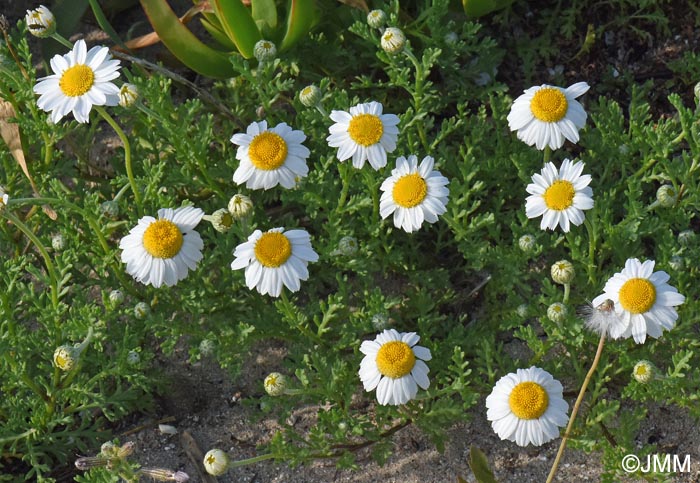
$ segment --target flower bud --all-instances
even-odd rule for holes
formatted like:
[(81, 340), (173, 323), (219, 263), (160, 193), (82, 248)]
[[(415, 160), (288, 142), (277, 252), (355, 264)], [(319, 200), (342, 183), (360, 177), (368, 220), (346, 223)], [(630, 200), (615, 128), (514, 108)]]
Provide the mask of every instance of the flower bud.
[(216, 231), (221, 233), (225, 233), (230, 230), (233, 225), (234, 221), (233, 215), (225, 207), (216, 211), (211, 215), (205, 216), (204, 218), (211, 222), (212, 225)]
[(118, 217), (120, 212), (119, 207), (119, 203), (114, 200), (108, 200), (103, 202), (100, 206), (100, 210), (104, 216), (113, 219)]
[(672, 256), (669, 261), (669, 265), (672, 269), (676, 271), (680, 271), (683, 270), (685, 264), (684, 262), (684, 258), (680, 256)]
[(228, 210), (236, 221), (244, 218), (248, 216), (253, 208), (253, 204), (251, 200), (248, 196), (240, 194), (235, 194), (230, 200), (228, 204)]
[(321, 100), (322, 96), (321, 90), (317, 86), (313, 85), (309, 85), (302, 89), (299, 93), (299, 99), (302, 104), (306, 107), (313, 107), (319, 104)]
[(288, 382), (286, 376), (276, 372), (272, 372), (266, 377), (264, 381), (264, 387), (267, 393), (271, 396), (275, 396), (275, 397), (283, 395), (288, 386)]
[(700, 103), (700, 82), (698, 82), (694, 87), (694, 93), (696, 98)]
[(199, 345), (199, 350), (202, 356), (208, 357), (212, 355), (216, 346), (215, 342), (211, 339), (203, 339)]
[(375, 28), (381, 28), (385, 24), (387, 16), (385, 12), (381, 10), (377, 9), (369, 12), (367, 16), (367, 22), (370, 27)]
[(402, 51), (406, 42), (406, 38), (404, 34), (400, 29), (393, 27), (389, 27), (383, 32), (381, 39), (381, 46), (384, 51), (390, 54), (396, 54)]
[(552, 322), (559, 323), (563, 322), (566, 318), (568, 312), (567, 308), (564, 304), (556, 302), (550, 305), (547, 310), (547, 316)]
[(358, 249), (357, 241), (354, 237), (350, 236), (344, 236), (338, 243), (338, 253), (344, 256), (351, 256), (357, 253)]
[(109, 300), (113, 307), (117, 307), (118, 306), (123, 302), (125, 297), (122, 291), (118, 290), (115, 289), (110, 292), (109, 296)]
[(203, 462), (205, 469), (208, 473), (214, 476), (219, 476), (225, 473), (228, 469), (229, 459), (228, 455), (223, 451), (219, 449), (210, 449), (205, 456)]
[(657, 374), (657, 370), (651, 362), (647, 360), (639, 360), (635, 365), (633, 369), (633, 376), (636, 381), (644, 385), (654, 379)]
[(693, 230), (684, 230), (678, 234), (678, 241), (681, 246), (689, 246), (693, 243), (695, 236), (695, 234)]
[(678, 193), (672, 185), (663, 185), (659, 187), (656, 193), (656, 198), (660, 206), (667, 208), (673, 207), (677, 201), (678, 197)]
[(137, 319), (142, 320), (146, 318), (150, 313), (150, 306), (144, 302), (140, 302), (135, 305), (134, 310), (134, 315)]
[(112, 457), (116, 456), (118, 449), (118, 448), (115, 444), (110, 441), (109, 441), (102, 444), (100, 454), (105, 457)]
[(133, 106), (136, 102), (139, 96), (138, 88), (134, 84), (128, 83), (124, 83), (121, 87), (118, 95), (119, 99), (118, 104), (122, 107), (128, 108)]
[(516, 314), (522, 318), (523, 318), (527, 317), (529, 310), (529, 306), (526, 304), (520, 304), (516, 309)]
[(130, 351), (129, 351), (126, 358), (127, 364), (131, 365), (135, 365), (139, 363), (141, 359), (140, 354), (138, 351), (132, 350)]
[(3, 187), (0, 186), (0, 213), (2, 213), (7, 205), (9, 201), (9, 195), (5, 192)]
[(55, 251), (59, 251), (63, 250), (65, 246), (65, 242), (64, 237), (60, 234), (56, 234), (52, 236), (51, 243), (52, 247)]
[(377, 331), (381, 331), (387, 329), (389, 326), (389, 320), (387, 315), (383, 313), (377, 313), (373, 315), (371, 322), (373, 327)]
[(525, 252), (529, 252), (532, 251), (535, 245), (535, 240), (534, 236), (529, 234), (525, 234), (519, 238), (518, 244), (521, 250)]
[(456, 32), (451, 31), (444, 35), (444, 37), (445, 43), (449, 45), (455, 45), (459, 41), (459, 37)]
[(187, 473), (180, 471), (176, 472), (172, 470), (160, 468), (142, 468), (138, 470), (137, 475), (147, 476), (156, 481), (173, 481), (177, 483), (184, 483), (189, 481), (189, 476)]
[(75, 367), (79, 359), (81, 351), (75, 346), (66, 344), (61, 346), (56, 349), (53, 355), (53, 359), (54, 365), (63, 371), (69, 371)]
[(555, 263), (551, 266), (551, 276), (555, 283), (559, 284), (564, 285), (570, 284), (573, 280), (575, 275), (575, 271), (572, 263), (567, 260), (562, 260)]
[(268, 40), (260, 40), (255, 44), (254, 49), (254, 55), (258, 62), (266, 62), (272, 60), (276, 57), (277, 51), (276, 47), (274, 43)]
[(56, 23), (54, 15), (52, 13), (47, 7), (41, 5), (37, 8), (32, 10), (27, 10), (25, 21), (29, 32), (33, 35), (40, 38), (45, 38), (50, 36), (56, 32)]

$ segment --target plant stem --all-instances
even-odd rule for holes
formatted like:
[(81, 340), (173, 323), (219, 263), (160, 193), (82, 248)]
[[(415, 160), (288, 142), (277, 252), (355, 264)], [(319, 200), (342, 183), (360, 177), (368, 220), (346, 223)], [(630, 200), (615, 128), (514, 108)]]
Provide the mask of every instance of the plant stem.
[(18, 440), (19, 439), (29, 436), (37, 431), (34, 427), (20, 434), (6, 437), (0, 438), (0, 444), (3, 444)]
[(372, 198), (373, 205), (372, 222), (374, 227), (378, 226), (379, 216), (379, 200), (378, 189), (370, 171), (366, 170), (362, 170), (362, 173)]
[(142, 216), (143, 210), (141, 196), (135, 180), (132, 167), (130, 143), (127, 137), (122, 129), (103, 107), (99, 106), (94, 106), (95, 110), (108, 122), (120, 139), (122, 141), (125, 153), (125, 165), (127, 174), (136, 203), (139, 216)]
[(341, 178), (342, 184), (342, 188), (340, 196), (336, 210), (340, 210), (344, 205), (346, 201), (349, 189), (353, 171), (353, 167), (346, 163), (340, 163), (338, 168)]
[(551, 483), (556, 473), (560, 461), (566, 446), (574, 422), (588, 385), (600, 359), (604, 345), (606, 335), (605, 331), (601, 336), (593, 362), (585, 378), (574, 406), (566, 429), (561, 441), (560, 446), (549, 474), (546, 483)]
[[(424, 82), (426, 76), (422, 65), (408, 45), (404, 50), (405, 54), (413, 64), (415, 68), (415, 81), (414, 92), (410, 92), (413, 98), (414, 115), (417, 116), (420, 114), (422, 108), (421, 104), (423, 96)], [(424, 126), (421, 121), (418, 125), (418, 131), (419, 137), (423, 146), (424, 150), (429, 151), (429, 146), (423, 126)]]
[(245, 459), (231, 462), (228, 464), (228, 468), (234, 468), (248, 465), (253, 464), (270, 459), (275, 458), (275, 454), (269, 453)]
[(549, 145), (546, 145), (544, 151), (544, 164), (545, 164), (550, 161), (551, 157), (552, 151)]
[(595, 251), (596, 239), (594, 227), (588, 219), (589, 218), (584, 218), (584, 224), (587, 230), (589, 241), (588, 259), (587, 270), (588, 276), (590, 282), (594, 282), (595, 258)]
[(7, 218), (25, 234), (36, 247), (41, 254), (44, 260), (50, 280), (52, 306), (56, 311), (58, 308), (59, 297), (58, 294), (58, 279), (55, 267), (49, 255), (47, 250), (30, 228), (11, 213), (7, 212), (4, 216)]
[(569, 283), (565, 283), (564, 286), (564, 290), (563, 303), (566, 304), (567, 304), (569, 299), (570, 293), (570, 285)]
[(52, 38), (60, 43), (69, 49), (73, 49), (74, 45), (67, 39), (58, 33), (56, 32), (51, 35), (51, 39)]

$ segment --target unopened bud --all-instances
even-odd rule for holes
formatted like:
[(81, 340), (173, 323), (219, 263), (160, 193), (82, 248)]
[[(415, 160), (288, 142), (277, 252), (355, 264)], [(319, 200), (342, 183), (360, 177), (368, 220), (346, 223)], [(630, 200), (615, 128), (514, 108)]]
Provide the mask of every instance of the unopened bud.
[(160, 468), (140, 468), (137, 473), (139, 475), (147, 476), (156, 481), (173, 481), (177, 483), (184, 483), (189, 481), (189, 476), (187, 473), (180, 471), (176, 472), (172, 470)]
[(132, 350), (130, 351), (129, 351), (126, 358), (127, 364), (131, 365), (135, 365), (139, 363), (141, 359), (141, 357), (138, 351)]
[(656, 193), (656, 198), (660, 206), (667, 208), (673, 207), (677, 201), (678, 197), (678, 193), (672, 185), (663, 185), (659, 187)]
[(276, 372), (272, 372), (266, 377), (264, 381), (264, 387), (266, 392), (271, 396), (282, 396), (287, 388), (288, 384), (286, 376)]
[(338, 251), (340, 255), (347, 256), (351, 256), (357, 253), (358, 249), (358, 245), (357, 241), (354, 237), (350, 236), (344, 236), (338, 243)]
[(532, 251), (535, 245), (535, 240), (534, 236), (529, 234), (525, 234), (519, 238), (518, 244), (521, 250), (525, 252), (529, 252)]
[(672, 256), (669, 261), (669, 265), (672, 269), (676, 271), (682, 271), (685, 265), (684, 258), (680, 256)]
[(139, 96), (138, 88), (133, 84), (128, 83), (124, 83), (121, 87), (118, 94), (119, 100), (119, 105), (122, 107), (129, 108), (135, 104)]
[(551, 266), (551, 276), (554, 281), (559, 284), (564, 285), (570, 284), (573, 280), (575, 275), (575, 271), (572, 263), (567, 260), (562, 260), (555, 263)]
[(268, 40), (260, 40), (255, 44), (254, 49), (254, 55), (258, 62), (266, 62), (272, 60), (276, 57), (277, 51), (276, 47), (274, 43)]
[(400, 29), (393, 27), (389, 27), (383, 32), (381, 39), (381, 46), (384, 51), (391, 54), (395, 54), (402, 51), (406, 42), (406, 38), (404, 34)]
[(657, 375), (657, 371), (654, 365), (650, 361), (646, 360), (641, 360), (636, 363), (633, 369), (633, 376), (636, 381), (640, 383), (645, 384), (651, 381)]
[(204, 219), (210, 221), (212, 225), (217, 232), (224, 233), (228, 232), (233, 225), (234, 221), (233, 215), (225, 207), (216, 211), (211, 215), (204, 216)]
[(64, 237), (60, 234), (54, 234), (56, 235), (52, 236), (51, 243), (52, 247), (55, 251), (59, 251), (63, 250), (65, 246), (65, 242)]
[(228, 469), (229, 459), (228, 455), (223, 451), (219, 449), (210, 449), (205, 456), (203, 462), (205, 469), (208, 473), (214, 476), (219, 476), (225, 473)]
[(215, 347), (215, 342), (211, 339), (203, 339), (199, 345), (199, 349), (202, 356), (208, 357), (212, 355), (214, 351)]
[(693, 243), (695, 236), (695, 234), (693, 230), (684, 230), (678, 234), (678, 241), (681, 246), (689, 246)]
[(385, 24), (387, 16), (385, 12), (378, 9), (376, 9), (369, 12), (367, 16), (367, 22), (370, 27), (375, 28), (381, 28)]
[(230, 200), (228, 204), (228, 210), (231, 214), (235, 220), (239, 220), (248, 216), (253, 208), (253, 204), (251, 200), (248, 196), (240, 194), (235, 194)]
[(37, 8), (32, 10), (28, 10), (25, 19), (29, 32), (33, 35), (40, 38), (45, 38), (50, 36), (56, 32), (56, 21), (54, 16), (48, 8), (42, 5)]
[(76, 346), (66, 344), (61, 346), (56, 349), (53, 355), (53, 359), (54, 365), (63, 371), (69, 371), (73, 369), (78, 362), (81, 352)]
[(521, 318), (525, 318), (528, 315), (529, 307), (527, 304), (521, 304), (516, 308), (516, 312)]
[(567, 308), (564, 304), (556, 302), (550, 305), (547, 310), (547, 316), (552, 322), (559, 323), (563, 322), (566, 318), (568, 312)]
[(373, 315), (371, 322), (373, 327), (377, 331), (382, 331), (388, 328), (390, 324), (389, 325), (389, 320), (387, 315), (383, 313), (377, 313)]
[(110, 292), (109, 296), (109, 300), (113, 307), (117, 307), (118, 306), (123, 302), (125, 297), (122, 291), (118, 290), (115, 289)]
[(100, 210), (105, 217), (114, 219), (118, 217), (120, 211), (118, 202), (113, 200), (108, 200), (103, 202), (100, 206)]
[(137, 319), (142, 320), (146, 318), (150, 313), (150, 306), (144, 302), (140, 302), (135, 305), (134, 310), (134, 315)]
[(694, 93), (696, 98), (700, 103), (700, 82), (699, 82), (695, 84), (694, 89)]
[(302, 89), (299, 93), (299, 99), (302, 104), (306, 107), (313, 107), (318, 105), (322, 98), (322, 94), (320, 90), (317, 86), (313, 85), (309, 85)]
[(9, 201), (9, 195), (5, 192), (3, 187), (0, 187), (0, 213), (2, 213), (7, 205)]

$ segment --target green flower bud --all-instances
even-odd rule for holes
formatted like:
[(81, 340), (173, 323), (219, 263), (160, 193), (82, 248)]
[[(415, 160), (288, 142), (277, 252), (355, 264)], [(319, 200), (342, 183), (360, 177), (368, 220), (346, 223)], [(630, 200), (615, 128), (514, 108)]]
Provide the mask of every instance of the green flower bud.
[(700, 82), (698, 82), (694, 87), (694, 93), (696, 98), (700, 103)]
[(65, 246), (65, 242), (64, 237), (60, 234), (54, 234), (56, 235), (52, 236), (51, 243), (52, 247), (55, 251), (59, 251), (63, 250)]
[(639, 360), (635, 365), (633, 369), (633, 376), (636, 381), (642, 384), (646, 384), (656, 377), (658, 371), (655, 367), (650, 361), (646, 360)]
[(78, 362), (81, 352), (76, 346), (66, 344), (61, 346), (56, 349), (53, 355), (53, 359), (54, 365), (63, 371), (69, 371), (73, 369)]
[(373, 327), (377, 331), (381, 331), (387, 329), (389, 326), (389, 320), (387, 315), (383, 313), (377, 313), (373, 315), (371, 322)]
[(225, 452), (219, 449), (210, 449), (205, 455), (203, 462), (206, 472), (214, 476), (219, 476), (223, 474), (227, 471), (229, 463), (229, 457)]
[(313, 85), (309, 85), (302, 89), (299, 93), (299, 99), (302, 104), (306, 107), (313, 107), (319, 104), (321, 100), (322, 96), (321, 90), (317, 86)]
[(215, 340), (207, 339), (203, 339), (199, 345), (199, 350), (201, 355), (207, 357), (212, 355), (216, 346)]
[(255, 44), (254, 49), (254, 55), (258, 62), (266, 62), (272, 60), (276, 57), (277, 53), (276, 47), (274, 43), (268, 40), (260, 40)]
[(140, 302), (135, 305), (134, 310), (134, 315), (137, 319), (142, 320), (146, 318), (150, 313), (151, 312), (150, 307), (149, 305), (144, 302)]
[(672, 269), (676, 271), (680, 271), (683, 270), (685, 264), (684, 259), (683, 257), (679, 256), (672, 256), (669, 261), (669, 265)]
[(556, 302), (550, 305), (547, 310), (547, 316), (552, 322), (559, 323), (563, 322), (566, 318), (568, 312), (567, 308), (564, 304)]
[(570, 284), (573, 280), (575, 275), (575, 271), (572, 263), (566, 260), (562, 260), (555, 263), (551, 266), (551, 276), (554, 281), (555, 282), (562, 285)]
[(404, 34), (400, 29), (393, 27), (388, 27), (381, 36), (381, 46), (384, 51), (390, 54), (396, 54), (402, 51), (406, 42), (406, 38)]
[(338, 243), (338, 254), (345, 256), (351, 256), (357, 253), (358, 249), (358, 245), (357, 241), (354, 237), (350, 236), (344, 236)]
[(264, 387), (266, 392), (271, 396), (275, 397), (284, 395), (288, 385), (287, 377), (277, 372), (273, 372), (266, 377), (264, 381)]
[(118, 306), (123, 302), (125, 297), (122, 291), (118, 290), (115, 289), (110, 292), (109, 296), (109, 300), (113, 307), (117, 307)]
[(101, 450), (100, 452), (102, 456), (107, 457), (115, 457), (119, 448), (114, 444), (110, 441), (107, 442), (103, 443), (101, 446)]
[(5, 192), (3, 187), (0, 186), (0, 213), (2, 213), (7, 205), (9, 201), (9, 195)]
[(523, 318), (527, 317), (529, 310), (529, 306), (526, 304), (520, 304), (516, 309), (516, 314), (522, 318)]
[(681, 246), (689, 246), (693, 243), (695, 238), (695, 234), (693, 230), (687, 230), (680, 232), (678, 235), (678, 241)]
[(101, 211), (104, 216), (113, 219), (118, 217), (120, 211), (118, 202), (113, 200), (108, 200), (101, 203), (100, 208)]
[(138, 351), (134, 350), (130, 350), (127, 355), (126, 360), (127, 364), (131, 365), (135, 365), (139, 363), (141, 359), (140, 353)]
[(45, 38), (50, 36), (56, 32), (56, 21), (54, 16), (48, 8), (42, 5), (37, 8), (32, 10), (27, 10), (25, 21), (29, 32), (33, 35), (40, 38)]
[(385, 12), (381, 10), (377, 9), (369, 12), (367, 16), (367, 22), (370, 27), (375, 28), (381, 28), (385, 24), (387, 16)]
[(667, 208), (673, 207), (676, 203), (678, 198), (678, 193), (672, 185), (663, 185), (659, 187), (656, 193), (656, 198), (660, 206)]
[(225, 233), (230, 230), (233, 225), (234, 221), (233, 215), (227, 209), (223, 208), (216, 211), (211, 215), (204, 216), (204, 219), (209, 220), (216, 231), (221, 233)]
[(534, 236), (529, 234), (525, 234), (519, 238), (518, 244), (521, 250), (525, 252), (529, 252), (532, 251), (535, 245), (535, 240)]

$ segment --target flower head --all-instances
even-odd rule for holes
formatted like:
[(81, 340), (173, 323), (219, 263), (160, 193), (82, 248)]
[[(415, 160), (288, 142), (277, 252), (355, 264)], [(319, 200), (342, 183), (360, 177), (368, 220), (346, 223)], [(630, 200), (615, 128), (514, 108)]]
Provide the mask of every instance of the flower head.
[(396, 54), (402, 51), (406, 42), (406, 38), (403, 32), (399, 28), (391, 27), (387, 27), (381, 37), (381, 46), (384, 51), (390, 54)]
[(568, 405), (563, 398), (563, 388), (560, 382), (556, 380), (547, 371), (533, 366), (528, 369), (518, 369), (516, 373), (510, 373), (499, 380), (486, 400), (487, 416), (494, 430), (502, 440), (510, 440), (522, 447), (531, 444), (539, 446), (559, 436), (559, 428), (567, 424)]
[(307, 267), (308, 263), (318, 261), (318, 255), (312, 248), (309, 234), (304, 230), (290, 230), (286, 231), (282, 228), (273, 228), (264, 233), (256, 229), (249, 237), (247, 241), (237, 246), (234, 252), (235, 260), (230, 264), (233, 270), (245, 268), (246, 285), (251, 289), (255, 288), (263, 295), (268, 294), (277, 298), (281, 293), (283, 285), (293, 292), (300, 290), (300, 281), (308, 279), (309, 273)]
[(530, 146), (535, 145), (537, 149), (542, 150), (547, 146), (554, 150), (559, 148), (563, 145), (565, 138), (574, 143), (578, 142), (579, 138), (578, 130), (584, 127), (588, 115), (576, 98), (587, 92), (591, 86), (584, 82), (579, 82), (565, 89), (559, 87), (546, 85), (531, 87), (515, 100), (507, 118), (511, 131), (517, 130), (517, 137)]
[(189, 270), (194, 270), (197, 264), (202, 258), (203, 241), (195, 229), (204, 215), (203, 210), (190, 206), (174, 209), (159, 209), (158, 219), (148, 216), (141, 218), (136, 226), (119, 242), (122, 250), (121, 261), (127, 264), (126, 269), (137, 281), (157, 288), (162, 285), (173, 286), (187, 276)]
[(352, 157), (353, 166), (358, 169), (362, 168), (367, 159), (374, 169), (378, 170), (387, 164), (387, 154), (395, 150), (397, 144), (399, 117), (393, 114), (382, 114), (382, 104), (374, 101), (364, 104), (359, 104), (350, 108), (348, 112), (333, 110), (329, 116), (335, 123), (329, 129), (330, 134), (327, 138), (328, 146), (338, 148), (337, 157), (341, 162)]
[(120, 60), (112, 60), (108, 47), (97, 46), (93, 47), (88, 51), (83, 39), (76, 41), (72, 51), (64, 55), (55, 55), (50, 62), (53, 74), (38, 80), (33, 89), (35, 93), (40, 95), (36, 105), (44, 111), (51, 112), (51, 121), (55, 123), (71, 111), (78, 122), (85, 123), (89, 121), (89, 113), (93, 105), (100, 106), (104, 105), (111, 106), (117, 105), (119, 101), (119, 88), (110, 81), (118, 77)]
[(612, 339), (633, 337), (636, 343), (644, 343), (647, 335), (656, 338), (660, 337), (664, 329), (671, 330), (675, 325), (678, 316), (675, 307), (684, 303), (685, 297), (667, 283), (670, 277), (665, 271), (653, 272), (655, 261), (649, 260), (642, 263), (636, 258), (627, 260), (624, 269), (609, 279), (604, 288), (604, 293), (595, 298), (592, 302), (595, 307), (609, 298), (614, 304), (619, 322), (611, 326), (609, 332)]
[(591, 175), (581, 175), (585, 164), (580, 161), (575, 163), (565, 158), (559, 170), (550, 161), (545, 165), (540, 174), (533, 174), (532, 179), (533, 183), (527, 185), (526, 191), (531, 195), (526, 198), (526, 214), (528, 218), (543, 216), (540, 226), (541, 229), (555, 229), (558, 224), (564, 232), (568, 232), (571, 224), (578, 226), (584, 222), (584, 210), (591, 209), (594, 205), (592, 189), (588, 186), (591, 181)]
[(308, 170), (305, 159), (310, 155), (310, 151), (302, 144), (307, 138), (301, 130), (294, 130), (285, 123), (281, 123), (273, 128), (268, 129), (266, 121), (250, 123), (245, 134), (241, 133), (234, 134), (230, 141), (239, 146), (236, 153), (236, 158), (241, 162), (233, 177), (233, 181), (240, 185), (245, 182), (247, 187), (251, 189), (270, 189), (278, 185), (291, 190), (296, 184), (296, 179), (307, 176)]
[(266, 392), (271, 396), (275, 396), (275, 397), (283, 395), (287, 389), (288, 383), (286, 376), (277, 372), (273, 372), (268, 375), (264, 380), (264, 387)]
[(377, 399), (380, 405), (399, 405), (405, 403), (416, 397), (418, 386), (424, 389), (428, 388), (430, 384), (428, 377), (429, 368), (424, 361), (429, 361), (432, 357), (429, 349), (416, 345), (421, 338), (414, 333), (400, 333), (393, 329), (388, 329), (377, 335), (374, 341), (363, 341), (359, 350), (365, 355), (360, 365), (359, 375), (366, 391), (376, 390)]
[(239, 220), (248, 216), (253, 208), (253, 204), (251, 199), (248, 196), (240, 194), (235, 194), (229, 201), (228, 206), (228, 210), (234, 218), (235, 220)]
[(137, 100), (139, 96), (138, 88), (133, 84), (128, 83), (124, 83), (121, 87), (119, 91), (119, 105), (126, 108), (133, 106)]
[(380, 187), (383, 192), (380, 201), (380, 215), (385, 219), (393, 213), (393, 220), (395, 226), (409, 232), (418, 231), (424, 222), (435, 223), (440, 215), (445, 214), (449, 191), (446, 185), (450, 182), (437, 171), (433, 171), (434, 162), (432, 157), (426, 156), (418, 166), (416, 155), (411, 155), (407, 158), (399, 157), (396, 162), (397, 167), (392, 170), (391, 176), (384, 181)]
[(316, 86), (312, 84), (305, 87), (299, 92), (299, 99), (302, 104), (306, 107), (313, 107), (319, 104), (321, 100), (322, 96), (321, 90)]
[(42, 5), (37, 8), (32, 10), (28, 10), (25, 19), (29, 32), (33, 35), (40, 38), (45, 38), (51, 36), (56, 30), (56, 21), (54, 16), (48, 8)]
[(575, 274), (575, 270), (572, 263), (567, 260), (561, 260), (554, 263), (551, 267), (551, 276), (554, 282), (562, 285), (569, 284), (573, 281)]
[(552, 322), (559, 323), (563, 322), (566, 318), (568, 311), (567, 307), (563, 304), (559, 302), (555, 302), (548, 307), (547, 312), (547, 316)]
[(376, 9), (369, 12), (367, 16), (367, 22), (370, 27), (375, 28), (379, 28), (383, 26), (386, 21), (387, 15), (383, 10)]
[(274, 43), (268, 40), (259, 40), (254, 46), (254, 55), (256, 59), (260, 62), (264, 62), (272, 60), (276, 57), (277, 49)]
[(206, 472), (214, 476), (219, 476), (223, 474), (228, 470), (229, 458), (225, 452), (219, 449), (210, 449), (205, 455), (203, 462)]
[(651, 381), (658, 374), (658, 370), (655, 367), (650, 361), (646, 360), (640, 360), (634, 366), (632, 375), (636, 381), (640, 383), (645, 384)]
[(232, 215), (226, 207), (221, 209), (217, 210), (211, 215), (205, 215), (203, 218), (211, 223), (213, 227), (217, 232), (224, 233), (228, 232), (233, 225), (234, 219)]
[(55, 351), (53, 357), (54, 365), (63, 371), (70, 371), (77, 363), (82, 351), (77, 347), (69, 344), (58, 347)]

